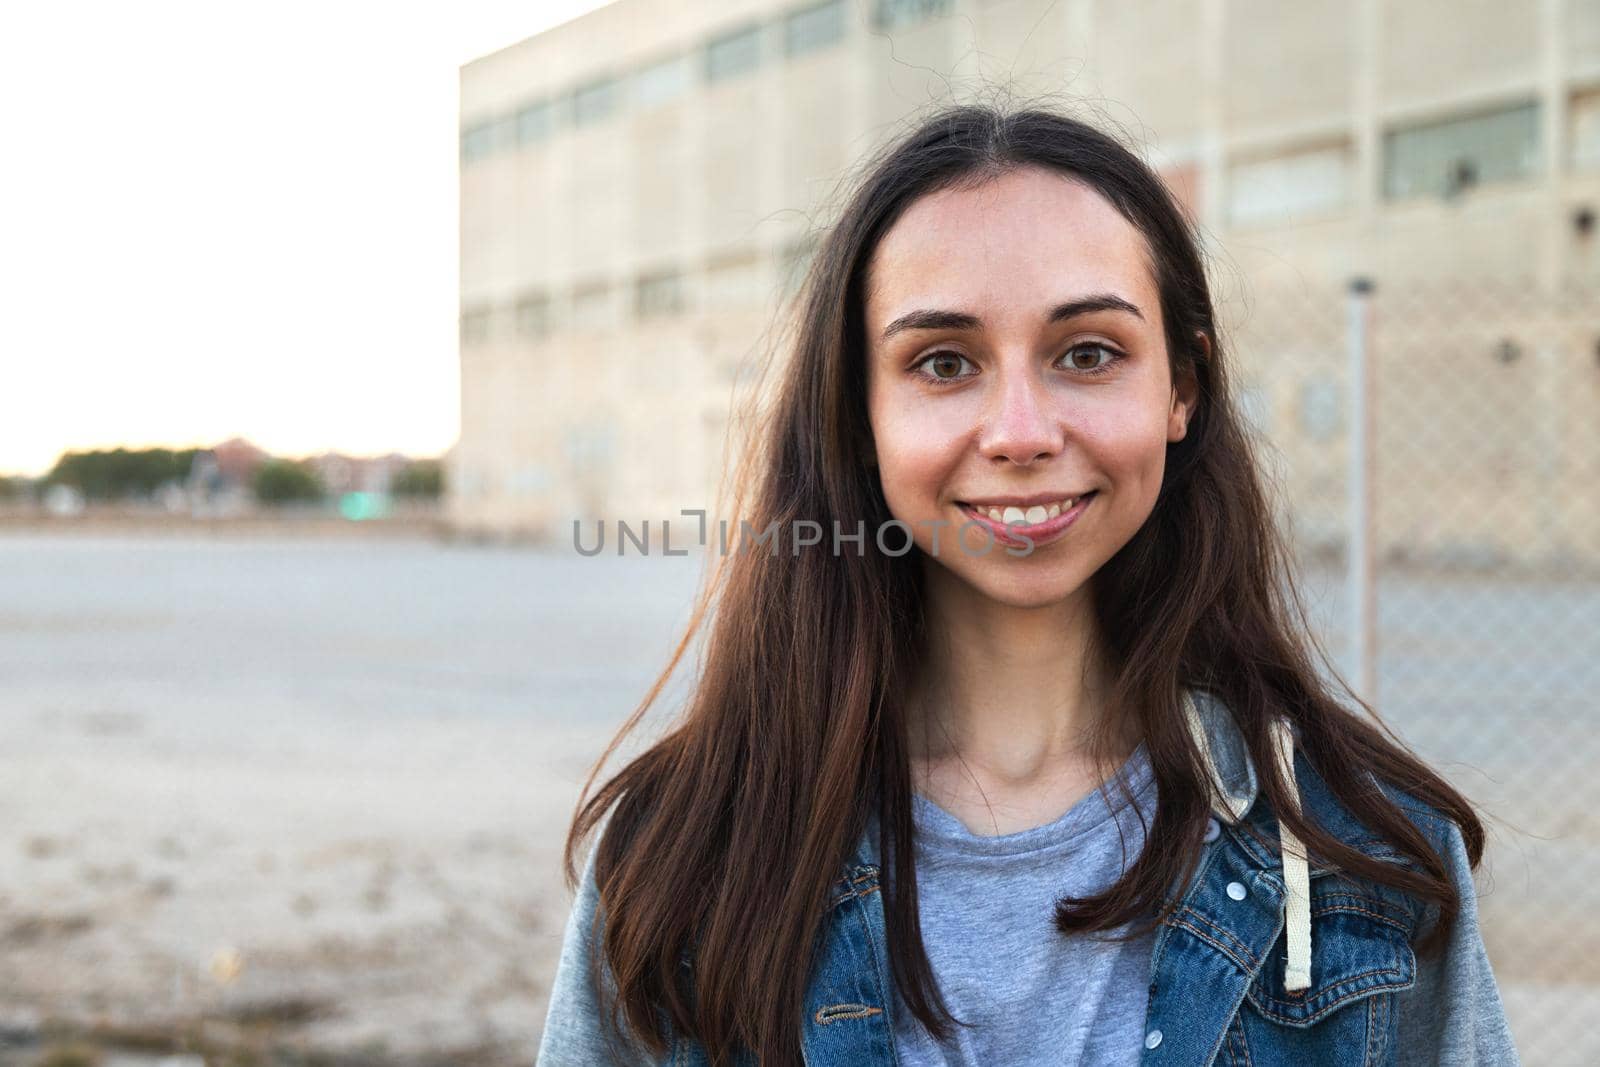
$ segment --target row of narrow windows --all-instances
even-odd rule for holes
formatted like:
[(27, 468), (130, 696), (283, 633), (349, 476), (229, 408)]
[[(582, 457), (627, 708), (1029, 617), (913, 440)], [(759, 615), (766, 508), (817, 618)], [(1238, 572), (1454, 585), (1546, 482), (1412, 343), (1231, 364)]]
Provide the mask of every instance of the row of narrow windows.
[[(461, 160), (467, 164), (496, 153), (543, 141), (564, 126), (584, 127), (615, 116), (630, 106), (642, 109), (657, 106), (687, 94), (696, 84), (713, 84), (744, 76), (770, 61), (799, 58), (837, 44), (845, 39), (853, 6), (844, 0), (824, 0), (787, 11), (773, 20), (751, 22), (707, 40), (695, 50), (658, 59), (634, 71), (599, 77), (549, 97), (532, 100), (512, 112), (468, 126), (461, 133)], [(950, 13), (954, 0), (875, 0), (870, 10), (874, 28), (891, 30)]]
[[(1390, 199), (1460, 196), (1475, 187), (1532, 178), (1542, 171), (1541, 117), (1539, 101), (1531, 101), (1388, 131), (1384, 137), (1383, 194)], [(647, 273), (622, 286), (598, 281), (577, 285), (559, 301), (551, 293), (533, 292), (518, 298), (510, 308), (468, 307), (461, 314), (462, 343), (481, 344), (501, 331), (496, 317), (509, 310), (512, 333), (534, 340), (555, 331), (559, 303), (575, 327), (606, 328), (628, 312), (641, 319), (681, 313), (688, 305), (686, 277), (681, 269)], [(1226, 208), (1229, 224), (1243, 226), (1337, 213), (1351, 201), (1353, 160), (1348, 141), (1323, 147), (1234, 164), (1229, 170)], [(790, 291), (810, 254), (809, 245), (799, 244), (784, 251), (774, 278), (754, 255), (708, 269), (705, 280), (713, 304), (726, 307), (760, 304), (775, 288)], [(1574, 97), (1568, 160), (1574, 170), (1600, 170), (1600, 91)]]

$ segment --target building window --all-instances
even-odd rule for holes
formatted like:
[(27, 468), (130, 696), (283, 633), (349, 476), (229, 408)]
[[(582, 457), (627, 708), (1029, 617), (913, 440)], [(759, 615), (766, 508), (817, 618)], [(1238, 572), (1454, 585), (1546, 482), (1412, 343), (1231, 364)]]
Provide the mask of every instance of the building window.
[(785, 51), (787, 56), (794, 57), (824, 48), (844, 39), (846, 10), (843, 0), (828, 0), (821, 3), (789, 13), (784, 20)]
[(485, 343), (491, 338), (492, 310), (486, 305), (463, 309), (460, 318), (460, 340), (463, 345), (475, 345)]
[(752, 26), (712, 39), (706, 46), (706, 72), (708, 80), (715, 81), (735, 76), (752, 70), (759, 65), (761, 58), (761, 27)]
[(575, 329), (592, 331), (609, 329), (616, 324), (611, 287), (603, 282), (592, 282), (581, 285), (574, 289), (572, 301), (572, 325)]
[(472, 162), (492, 154), (496, 150), (499, 131), (498, 121), (487, 121), (468, 126), (462, 131), (460, 156), (463, 163)]
[(634, 102), (642, 107), (658, 106), (685, 95), (692, 83), (692, 68), (687, 56), (675, 56), (642, 68), (633, 76), (632, 93)]
[(575, 92), (572, 99), (574, 124), (580, 126), (594, 123), (611, 115), (616, 110), (618, 94), (616, 80), (607, 78), (579, 87)]
[(915, 24), (950, 13), (953, 7), (953, 0), (876, 0), (874, 7), (874, 25), (880, 30), (890, 30)]
[(516, 304), (516, 327), (518, 335), (525, 339), (538, 339), (547, 336), (551, 331), (552, 322), (549, 297), (544, 294), (539, 293), (525, 295)]
[(554, 109), (548, 101), (541, 101), (522, 107), (515, 116), (515, 128), (516, 140), (519, 145), (524, 145), (541, 140), (549, 136), (553, 129)]
[(1573, 96), (1569, 110), (1571, 127), (1569, 142), (1571, 146), (1571, 166), (1576, 170), (1591, 170), (1600, 169), (1600, 90)]
[(1390, 198), (1425, 196), (1451, 197), (1478, 185), (1518, 179), (1536, 174), (1540, 170), (1539, 107), (1536, 101), (1508, 108), (1391, 131), (1385, 135), (1385, 194)]
[(636, 283), (635, 294), (635, 312), (641, 319), (673, 314), (683, 311), (684, 306), (683, 277), (678, 271), (641, 276)]
[(1297, 152), (1261, 159), (1239, 161), (1230, 167), (1228, 177), (1228, 218), (1231, 225), (1280, 222), (1338, 211), (1349, 202), (1351, 162), (1347, 148), (1343, 145)]

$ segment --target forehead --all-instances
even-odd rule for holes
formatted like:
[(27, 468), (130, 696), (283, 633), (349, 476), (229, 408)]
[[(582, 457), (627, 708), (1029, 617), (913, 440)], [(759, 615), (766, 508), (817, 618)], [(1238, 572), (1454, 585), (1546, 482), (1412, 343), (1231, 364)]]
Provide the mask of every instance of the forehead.
[(1097, 192), (1079, 180), (1037, 167), (1022, 167), (974, 186), (944, 189), (915, 200), (879, 242), (868, 265), (866, 295), (868, 324), (882, 325), (908, 309), (929, 306), (975, 310), (982, 305), (1006, 305), (1033, 311), (1085, 292), (1116, 292), (1149, 310), (1157, 306), (1143, 235)]

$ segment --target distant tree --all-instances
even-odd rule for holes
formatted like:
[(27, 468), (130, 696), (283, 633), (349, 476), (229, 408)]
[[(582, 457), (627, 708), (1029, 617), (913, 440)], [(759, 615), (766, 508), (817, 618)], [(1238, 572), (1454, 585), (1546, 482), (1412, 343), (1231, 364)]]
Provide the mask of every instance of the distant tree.
[(0, 476), (0, 501), (10, 502), (25, 499), (31, 495), (31, 479), (21, 476)]
[(410, 464), (394, 477), (390, 486), (391, 493), (397, 496), (427, 498), (437, 498), (443, 493), (443, 473), (442, 464), (437, 460), (418, 460)]
[(196, 449), (172, 450), (163, 448), (136, 450), (120, 448), (109, 450), (69, 451), (62, 454), (44, 480), (43, 488), (58, 484), (74, 487), (89, 500), (112, 500), (150, 496), (162, 485), (171, 481), (182, 481), (187, 477)]
[(322, 498), (324, 491), (320, 481), (314, 473), (301, 464), (284, 459), (271, 459), (262, 464), (256, 471), (253, 481), (254, 494), (259, 502), (269, 505), (278, 505), (303, 501), (314, 501)]

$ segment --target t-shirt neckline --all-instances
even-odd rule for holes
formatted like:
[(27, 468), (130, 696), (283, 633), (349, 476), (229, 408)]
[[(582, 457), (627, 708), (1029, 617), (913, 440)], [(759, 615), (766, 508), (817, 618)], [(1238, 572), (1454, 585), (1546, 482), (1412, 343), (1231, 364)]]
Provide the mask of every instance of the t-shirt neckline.
[(1143, 740), (1103, 788), (1109, 793), (1109, 800), (1102, 795), (1102, 786), (1093, 788), (1062, 815), (1048, 823), (1002, 835), (975, 834), (958, 818), (919, 792), (913, 792), (912, 809), (919, 849), (930, 845), (946, 850), (989, 855), (1012, 855), (1065, 844), (1092, 830), (1104, 820), (1118, 815), (1129, 803), (1117, 781), (1118, 775), (1125, 779), (1135, 801), (1144, 801), (1156, 782), (1145, 745)]

